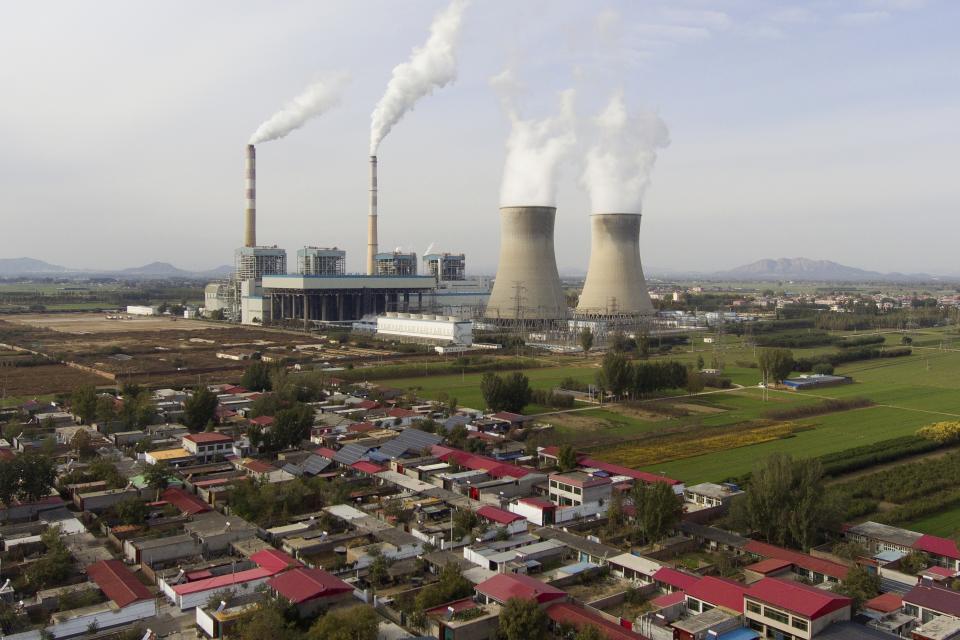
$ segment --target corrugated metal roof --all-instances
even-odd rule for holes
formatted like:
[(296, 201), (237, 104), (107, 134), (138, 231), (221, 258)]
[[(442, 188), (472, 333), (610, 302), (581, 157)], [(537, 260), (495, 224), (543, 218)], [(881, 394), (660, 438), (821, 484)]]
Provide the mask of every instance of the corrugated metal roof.
[(371, 447), (366, 445), (356, 444), (349, 444), (337, 451), (334, 455), (334, 460), (344, 465), (351, 465), (361, 459)]

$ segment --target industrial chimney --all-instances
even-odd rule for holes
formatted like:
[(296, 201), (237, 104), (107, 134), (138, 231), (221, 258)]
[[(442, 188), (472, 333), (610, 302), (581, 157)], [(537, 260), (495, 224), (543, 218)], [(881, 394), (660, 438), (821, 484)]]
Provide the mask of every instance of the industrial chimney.
[(512, 207), (501, 207), (501, 242), (497, 275), (487, 306), (486, 315), (489, 319), (527, 321), (564, 320), (567, 315), (566, 299), (560, 282), (557, 268), (553, 241), (556, 211), (556, 207), (538, 206), (516, 206)]
[(252, 247), (256, 246), (256, 155), (255, 146), (251, 144), (246, 146), (246, 159), (245, 192), (246, 199), (245, 222), (244, 247)]
[(622, 213), (608, 213), (591, 215), (592, 238), (590, 259), (586, 278), (577, 309), (579, 314), (604, 316), (613, 314), (646, 315), (654, 314), (654, 310), (644, 278), (639, 250), (640, 214)]
[(375, 257), (378, 251), (377, 210), (377, 157), (373, 154), (370, 158), (370, 185), (369, 204), (368, 229), (367, 275), (375, 275)]

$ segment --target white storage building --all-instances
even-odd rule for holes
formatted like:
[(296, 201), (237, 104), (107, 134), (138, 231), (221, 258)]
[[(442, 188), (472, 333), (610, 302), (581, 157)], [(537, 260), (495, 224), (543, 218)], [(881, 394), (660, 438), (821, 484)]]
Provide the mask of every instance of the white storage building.
[(466, 346), (471, 345), (473, 340), (473, 322), (469, 320), (461, 320), (454, 316), (392, 312), (388, 312), (383, 316), (377, 317), (377, 335), (397, 338), (403, 341), (436, 344), (452, 344)]

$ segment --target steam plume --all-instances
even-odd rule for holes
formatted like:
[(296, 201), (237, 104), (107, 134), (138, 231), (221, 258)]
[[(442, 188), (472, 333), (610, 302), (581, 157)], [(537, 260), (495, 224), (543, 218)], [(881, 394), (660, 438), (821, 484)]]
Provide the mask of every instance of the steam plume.
[(575, 92), (570, 88), (559, 95), (559, 110), (557, 115), (536, 119), (522, 119), (512, 99), (506, 91), (515, 84), (512, 73), (508, 70), (494, 78), (491, 82), (500, 91), (504, 108), (511, 123), (511, 131), (506, 142), (506, 156), (501, 187), (500, 206), (555, 206), (559, 167), (576, 144), (574, 105)]
[(644, 194), (650, 182), (650, 177), (656, 161), (658, 149), (669, 145), (669, 131), (663, 120), (655, 113), (648, 111), (628, 112), (622, 92), (617, 90), (606, 107), (594, 120), (597, 130), (597, 141), (586, 154), (586, 166), (581, 179), (590, 196), (593, 213), (640, 213)]
[(371, 124), (370, 155), (375, 155), (382, 140), (419, 99), (432, 93), (435, 88), (444, 86), (455, 79), (457, 70), (456, 49), (458, 43), (463, 14), (468, 4), (468, 0), (453, 0), (448, 7), (436, 15), (430, 27), (430, 36), (424, 45), (414, 49), (409, 60), (398, 65), (394, 68), (385, 92), (374, 109)]
[(302, 126), (311, 119), (329, 110), (340, 102), (344, 90), (349, 81), (349, 76), (342, 72), (330, 76), (311, 85), (307, 89), (259, 126), (250, 139), (250, 144), (257, 144), (281, 138)]

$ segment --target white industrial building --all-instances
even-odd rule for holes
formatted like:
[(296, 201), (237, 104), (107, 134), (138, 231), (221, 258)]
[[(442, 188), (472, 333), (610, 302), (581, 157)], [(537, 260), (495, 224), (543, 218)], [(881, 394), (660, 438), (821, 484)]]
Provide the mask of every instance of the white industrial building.
[(149, 316), (159, 315), (159, 307), (155, 306), (133, 305), (128, 305), (126, 308), (126, 313), (130, 315)]
[(393, 337), (404, 341), (435, 344), (452, 344), (466, 346), (472, 345), (473, 339), (473, 322), (469, 320), (461, 320), (454, 316), (389, 312), (384, 315), (377, 317), (377, 336)]

